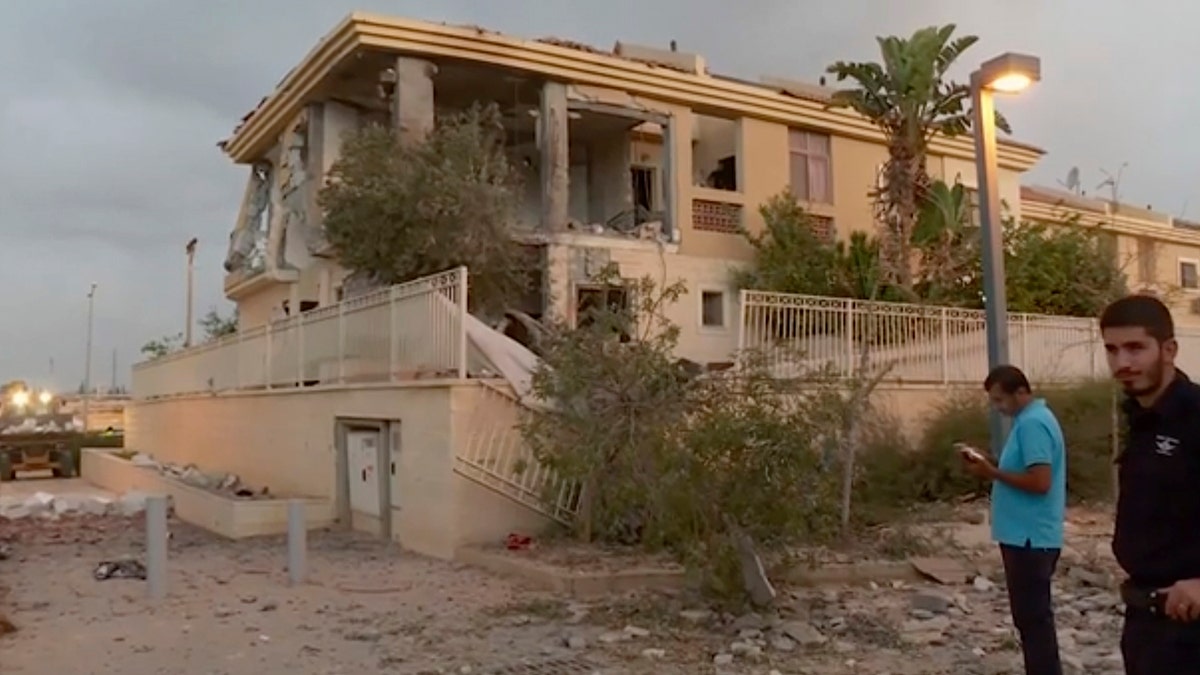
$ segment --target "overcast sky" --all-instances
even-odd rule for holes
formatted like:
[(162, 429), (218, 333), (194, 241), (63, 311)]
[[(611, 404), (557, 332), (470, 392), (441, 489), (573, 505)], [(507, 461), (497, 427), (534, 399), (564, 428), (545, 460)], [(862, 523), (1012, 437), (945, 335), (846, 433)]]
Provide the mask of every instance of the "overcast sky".
[(874, 35), (907, 33), (930, 23), (954, 22), (982, 40), (965, 58), (962, 70), (1002, 51), (1026, 51), (1042, 56), (1044, 82), (1022, 98), (1001, 103), (1019, 138), (1050, 151), (1030, 180), (1051, 185), (1077, 165), (1089, 190), (1124, 163), (1122, 199), (1200, 218), (1200, 198), (1190, 194), (1200, 161), (1200, 90), (1190, 77), (1200, 52), (1194, 26), (1200, 25), (1200, 3), (1166, 0), (1139, 5), (1121, 0), (806, 0), (319, 0), (8, 0), (0, 5), (0, 195), (0, 357), (0, 381), (19, 376), (47, 382), (53, 358), (56, 386), (76, 386), (83, 379), (88, 285), (97, 282), (93, 382), (108, 384), (114, 348), (123, 384), (145, 340), (183, 330), (186, 240), (198, 236), (197, 315), (212, 307), (230, 311), (221, 291), (223, 257), (244, 184), (245, 171), (227, 161), (214, 145), (344, 15), (355, 8), (410, 17), (479, 25), (527, 37), (553, 35), (608, 48), (618, 39), (664, 46), (674, 38), (682, 50), (700, 52), (715, 71), (752, 78), (767, 74), (814, 80), (836, 59), (875, 59)]

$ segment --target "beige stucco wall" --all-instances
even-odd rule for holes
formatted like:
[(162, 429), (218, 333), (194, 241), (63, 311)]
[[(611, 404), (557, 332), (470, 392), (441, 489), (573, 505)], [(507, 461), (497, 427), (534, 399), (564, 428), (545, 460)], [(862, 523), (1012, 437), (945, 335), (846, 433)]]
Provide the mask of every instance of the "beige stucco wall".
[(1152, 257), (1146, 262), (1150, 276), (1149, 280), (1143, 279), (1141, 274), (1143, 262), (1139, 250), (1138, 237), (1126, 234), (1117, 234), (1118, 260), (1125, 274), (1130, 290), (1152, 289), (1168, 304), (1178, 325), (1190, 327), (1200, 326), (1200, 315), (1193, 311), (1192, 303), (1200, 298), (1200, 290), (1181, 288), (1179, 266), (1182, 261), (1194, 262), (1200, 265), (1200, 247), (1166, 241), (1155, 241)]
[(478, 384), (423, 383), (397, 387), (235, 394), (132, 403), (126, 410), (126, 448), (150, 453), (160, 460), (195, 464), (204, 470), (233, 472), (252, 486), (268, 486), (277, 496), (305, 496), (334, 500), (337, 493), (336, 419), (350, 417), (400, 421), (400, 438), (393, 506), (393, 538), (406, 548), (448, 559), (462, 545), (499, 542), (510, 530), (532, 531), (544, 526), (544, 518), (453, 473), (456, 446), (461, 443)]

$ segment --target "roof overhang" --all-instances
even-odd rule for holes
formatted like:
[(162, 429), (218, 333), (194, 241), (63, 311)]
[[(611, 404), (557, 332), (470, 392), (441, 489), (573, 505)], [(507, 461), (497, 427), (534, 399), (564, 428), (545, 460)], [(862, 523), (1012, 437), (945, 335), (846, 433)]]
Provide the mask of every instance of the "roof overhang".
[[(831, 109), (825, 102), (795, 96), (778, 87), (676, 70), (549, 41), (524, 40), (473, 27), (452, 26), (353, 12), (320, 42), (221, 146), (235, 162), (250, 163), (266, 153), (291, 118), (311, 101), (328, 75), (357, 54), (367, 50), (488, 64), (574, 84), (609, 88), (681, 105), (827, 131), (832, 134), (878, 143), (884, 139), (880, 131), (861, 115), (845, 109)], [(1043, 149), (1002, 139), (999, 144), (999, 166), (1023, 172), (1033, 167), (1044, 153)], [(971, 137), (934, 138), (929, 149), (934, 154), (972, 160), (975, 154)]]

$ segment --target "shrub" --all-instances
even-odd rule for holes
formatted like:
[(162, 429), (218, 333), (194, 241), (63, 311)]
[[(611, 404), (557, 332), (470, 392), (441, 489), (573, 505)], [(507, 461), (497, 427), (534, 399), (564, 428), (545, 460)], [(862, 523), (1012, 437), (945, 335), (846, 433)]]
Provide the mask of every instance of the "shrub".
[(554, 407), (533, 407), (522, 422), (522, 432), (539, 463), (564, 479), (584, 486), (574, 527), (579, 538), (638, 545), (674, 553), (709, 590), (726, 597), (742, 593), (741, 572), (733, 535), (737, 530), (748, 534), (764, 554), (784, 551), (791, 542), (829, 540), (839, 528), (838, 473), (817, 451), (837, 412), (836, 399), (819, 383), (806, 382), (801, 392), (789, 388), (790, 382), (772, 377), (752, 359), (736, 372), (702, 375), (687, 372), (673, 356), (678, 329), (663, 318), (662, 307), (680, 296), (681, 285), (659, 290), (646, 278), (631, 289), (636, 305), (630, 308), (597, 308), (583, 328), (559, 329), (547, 340), (544, 361), (533, 377), (534, 393)]
[[(863, 513), (877, 517), (888, 510), (925, 502), (952, 501), (985, 494), (989, 487), (963, 471), (952, 445), (958, 440), (983, 448), (988, 447), (988, 414), (986, 401), (981, 392), (964, 392), (950, 396), (936, 410), (916, 447), (909, 447), (901, 440), (878, 433), (866, 449), (859, 484), (862, 502), (872, 506)], [(1108, 382), (1094, 382), (1039, 391), (1060, 421), (1066, 441), (1068, 474), (1067, 479), (1068, 499), (1075, 503), (1107, 500), (1112, 494), (1111, 451), (1115, 427), (1112, 420), (1113, 388)]]

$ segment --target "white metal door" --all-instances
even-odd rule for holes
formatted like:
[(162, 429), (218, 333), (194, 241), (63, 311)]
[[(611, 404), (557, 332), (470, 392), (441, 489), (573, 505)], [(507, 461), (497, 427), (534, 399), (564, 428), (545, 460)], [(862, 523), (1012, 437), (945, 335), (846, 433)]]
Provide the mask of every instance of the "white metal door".
[(347, 457), (350, 483), (349, 498), (351, 510), (377, 517), (381, 516), (378, 468), (379, 432), (372, 430), (351, 430), (346, 433)]

